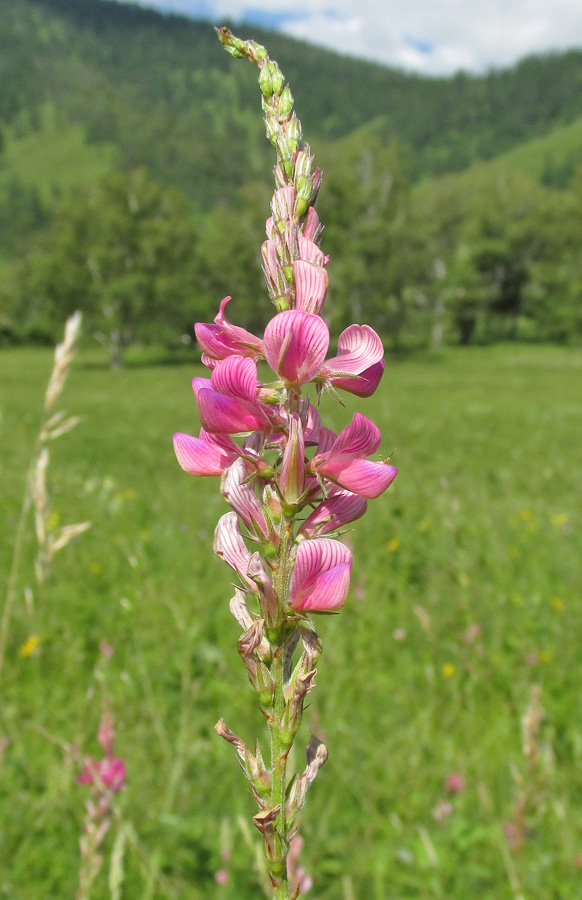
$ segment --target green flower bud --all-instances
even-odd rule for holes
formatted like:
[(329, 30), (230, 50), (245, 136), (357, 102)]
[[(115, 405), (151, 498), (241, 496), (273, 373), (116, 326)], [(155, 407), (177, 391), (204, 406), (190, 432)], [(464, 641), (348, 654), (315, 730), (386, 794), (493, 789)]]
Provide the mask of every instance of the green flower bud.
[(271, 68), (269, 64), (267, 64), (260, 69), (259, 76), (259, 87), (264, 97), (269, 98), (273, 95), (273, 83), (271, 75)]
[(286, 120), (291, 114), (293, 107), (294, 100), (288, 85), (286, 85), (282, 91), (279, 100), (279, 116), (281, 120)]
[(284, 78), (276, 62), (270, 60), (269, 65), (271, 77), (273, 93), (278, 96), (281, 95), (284, 85)]

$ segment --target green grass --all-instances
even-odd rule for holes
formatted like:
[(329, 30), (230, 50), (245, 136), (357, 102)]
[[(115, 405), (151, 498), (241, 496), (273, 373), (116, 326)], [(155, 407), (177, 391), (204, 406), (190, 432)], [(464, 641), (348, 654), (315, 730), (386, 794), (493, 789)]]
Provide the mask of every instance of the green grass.
[[(512, 900), (521, 891), (528, 900), (579, 900), (582, 871), (582, 705), (580, 701), (581, 525), (582, 358), (578, 352), (550, 347), (498, 346), (389, 363), (381, 390), (358, 407), (381, 425), (386, 456), (394, 449), (399, 478), (350, 533), (355, 558), (351, 595), (341, 615), (317, 621), (324, 643), (317, 684), (298, 745), (302, 749), (311, 730), (325, 738), (331, 756), (312, 789), (301, 820), (305, 866), (314, 876), (313, 900), (467, 900)], [(127, 851), (125, 897), (249, 900), (260, 896), (236, 817), (249, 821), (255, 810), (232, 751), (211, 730), (219, 715), (248, 741), (265, 731), (235, 648), (238, 628), (228, 613), (231, 572), (211, 554), (213, 528), (224, 506), (215, 479), (191, 479), (180, 471), (173, 457), (170, 435), (197, 429), (189, 381), (198, 366), (153, 364), (135, 354), (126, 371), (111, 372), (94, 350), (83, 352), (70, 377), (62, 405), (85, 418), (75, 430), (54, 443), (51, 466), (53, 509), (63, 523), (92, 519), (93, 528), (56, 557), (51, 580), (29, 614), (23, 599), (34, 539), (29, 540), (12, 626), (0, 707), (0, 736), (8, 737), (0, 779), (0, 897), (36, 900), (74, 896), (85, 791), (62, 741), (95, 753), (102, 685), (111, 701), (117, 721), (117, 750), (127, 761), (130, 786), (119, 799), (141, 847)], [(1, 352), (1, 512), (7, 530), (0, 550), (2, 571), (7, 573), (24, 478), (52, 358), (47, 351), (20, 349)], [(518, 791), (511, 771), (527, 772), (521, 745), (521, 721), (534, 683), (542, 686), (541, 777), (522, 854), (510, 854), (501, 824), (511, 820)], [(462, 772), (467, 788), (450, 799), (454, 811), (440, 823), (432, 816), (450, 772)], [(229, 884), (217, 887), (213, 875), (220, 867), (220, 832), (231, 829), (232, 853)], [(326, 399), (322, 412), (339, 429), (356, 406), (343, 409)], [(101, 679), (93, 674), (104, 639), (116, 649)], [(26, 659), (19, 651), (30, 634), (41, 636), (40, 654)], [(104, 877), (94, 897), (110, 897)], [(469, 641), (467, 629), (477, 624), (481, 632)]]

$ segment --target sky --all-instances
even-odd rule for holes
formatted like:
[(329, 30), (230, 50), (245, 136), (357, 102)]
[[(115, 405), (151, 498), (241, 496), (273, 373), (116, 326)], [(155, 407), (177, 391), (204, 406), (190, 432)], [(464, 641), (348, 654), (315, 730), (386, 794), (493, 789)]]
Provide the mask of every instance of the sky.
[(435, 0), (140, 0), (143, 5), (205, 19), (219, 25), (227, 18), (234, 22), (244, 21), (281, 31), (289, 35), (337, 51), (410, 71), (431, 75), (448, 75), (460, 70), (477, 73), (510, 65), (529, 54), (582, 47), (582, 0)]

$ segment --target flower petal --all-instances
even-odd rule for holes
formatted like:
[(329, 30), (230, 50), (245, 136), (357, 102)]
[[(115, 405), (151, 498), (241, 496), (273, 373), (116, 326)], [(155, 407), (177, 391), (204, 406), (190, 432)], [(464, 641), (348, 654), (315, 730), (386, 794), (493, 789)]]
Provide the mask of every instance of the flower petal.
[(211, 377), (211, 388), (215, 391), (233, 398), (238, 398), (256, 405), (257, 381), (257, 366), (254, 360), (237, 356), (232, 356), (220, 361), (213, 371)]
[(386, 463), (357, 458), (346, 455), (331, 455), (317, 467), (318, 472), (338, 484), (342, 487), (367, 499), (374, 499), (381, 495), (392, 482), (396, 476), (398, 469)]
[(239, 576), (242, 580), (253, 592), (257, 592), (257, 585), (248, 577), (248, 570), (251, 554), (244, 542), (241, 533), (237, 514), (233, 512), (228, 512), (219, 519), (215, 532), (214, 541), (214, 553), (225, 561)]
[(291, 578), (289, 596), (291, 606), (295, 609), (328, 610), (339, 608), (345, 601), (349, 587), (352, 559), (351, 551), (340, 542), (329, 539), (302, 540), (298, 546), (294, 570)]
[(262, 506), (257, 497), (252, 483), (246, 481), (253, 468), (250, 464), (239, 458), (224, 472), (221, 490), (223, 496), (249, 529), (251, 533), (259, 534), (267, 540), (270, 533), (263, 511)]
[(291, 385), (299, 385), (312, 380), (318, 373), (325, 358), (329, 344), (329, 332), (327, 326), (320, 317), (298, 310), (289, 310), (280, 313), (273, 317), (267, 326), (264, 339), (265, 355), (270, 366), (285, 381)]
[(211, 390), (201, 390), (198, 395), (198, 411), (201, 424), (206, 431), (216, 434), (239, 434), (251, 431), (269, 430), (270, 426), (270, 421), (258, 405)]
[(330, 383), (336, 388), (340, 388), (353, 394), (360, 397), (369, 397), (374, 393), (378, 386), (383, 375), (385, 366), (384, 359), (364, 371), (359, 375), (354, 375), (350, 377), (339, 377), (333, 376), (329, 378)]
[(366, 499), (348, 491), (335, 488), (335, 493), (330, 495), (308, 516), (299, 529), (298, 534), (309, 537), (315, 533), (321, 536), (337, 530), (345, 525), (362, 517), (366, 511), (367, 505)]
[(377, 451), (381, 443), (381, 434), (377, 426), (369, 419), (360, 413), (356, 412), (350, 425), (340, 432), (331, 450), (331, 455), (342, 454), (348, 454), (363, 457), (369, 456)]
[(211, 440), (202, 438), (198, 438), (182, 433), (176, 433), (173, 437), (174, 448), (180, 467), (189, 474), (197, 476), (211, 476), (221, 475), (225, 468), (231, 465), (238, 458), (238, 449), (233, 441), (234, 452), (228, 450)]
[(319, 314), (324, 304), (329, 279), (326, 271), (322, 267), (301, 259), (292, 263), (295, 277), (295, 301), (296, 309), (312, 313)]
[(343, 331), (338, 340), (338, 355), (326, 361), (325, 369), (330, 371), (331, 375), (342, 374), (360, 374), (383, 359), (384, 349), (380, 337), (370, 326), (353, 324)]

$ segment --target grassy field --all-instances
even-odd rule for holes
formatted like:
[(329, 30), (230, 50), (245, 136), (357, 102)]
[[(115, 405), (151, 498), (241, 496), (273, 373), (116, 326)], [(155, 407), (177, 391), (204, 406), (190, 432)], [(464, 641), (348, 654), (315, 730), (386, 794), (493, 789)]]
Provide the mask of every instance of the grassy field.
[[(325, 644), (317, 683), (298, 746), (303, 749), (311, 730), (325, 739), (331, 753), (302, 813), (303, 865), (314, 877), (313, 900), (516, 900), (580, 900), (582, 879), (581, 520), (582, 358), (579, 352), (551, 347), (499, 346), (389, 362), (382, 388), (358, 407), (379, 424), (400, 471), (394, 484), (350, 533), (355, 558), (351, 595), (342, 614), (316, 622)], [(211, 554), (213, 526), (225, 508), (215, 479), (191, 479), (177, 468), (171, 445), (172, 431), (197, 429), (189, 382), (197, 365), (167, 365), (136, 355), (124, 371), (110, 371), (96, 351), (86, 350), (75, 364), (61, 404), (84, 421), (54, 444), (51, 465), (52, 515), (61, 524), (91, 519), (93, 528), (55, 557), (52, 575), (41, 595), (34, 585), (30, 566), (35, 544), (30, 526), (0, 692), (0, 738), (6, 738), (0, 777), (0, 897), (21, 900), (74, 897), (78, 868), (78, 841), (87, 789), (76, 784), (72, 745), (94, 754), (102, 694), (108, 697), (117, 720), (117, 751), (128, 763), (128, 789), (119, 796), (119, 824), (128, 836), (122, 897), (128, 900), (250, 900), (262, 896), (251, 868), (252, 852), (237, 819), (248, 823), (255, 810), (231, 748), (213, 734), (219, 715), (248, 741), (265, 731), (235, 648), (238, 628), (228, 612), (231, 572)], [(16, 349), (0, 353), (1, 413), (1, 571), (7, 574), (27, 468), (52, 359), (44, 350)], [(544, 716), (529, 763), (522, 749), (522, 722), (534, 685), (540, 685)], [(520, 796), (525, 805), (524, 846), (513, 850), (511, 833)], [(339, 429), (352, 413), (327, 400), (322, 414)], [(447, 794), (446, 779), (452, 772), (464, 777), (464, 790)], [(110, 898), (105, 868), (94, 897)], [(105, 664), (98, 647), (105, 640), (115, 649)], [(40, 641), (30, 655), (22, 651), (31, 635)], [(215, 872), (226, 867), (230, 878), (218, 886)], [(34, 589), (33, 602), (23, 600), (26, 585)]]

